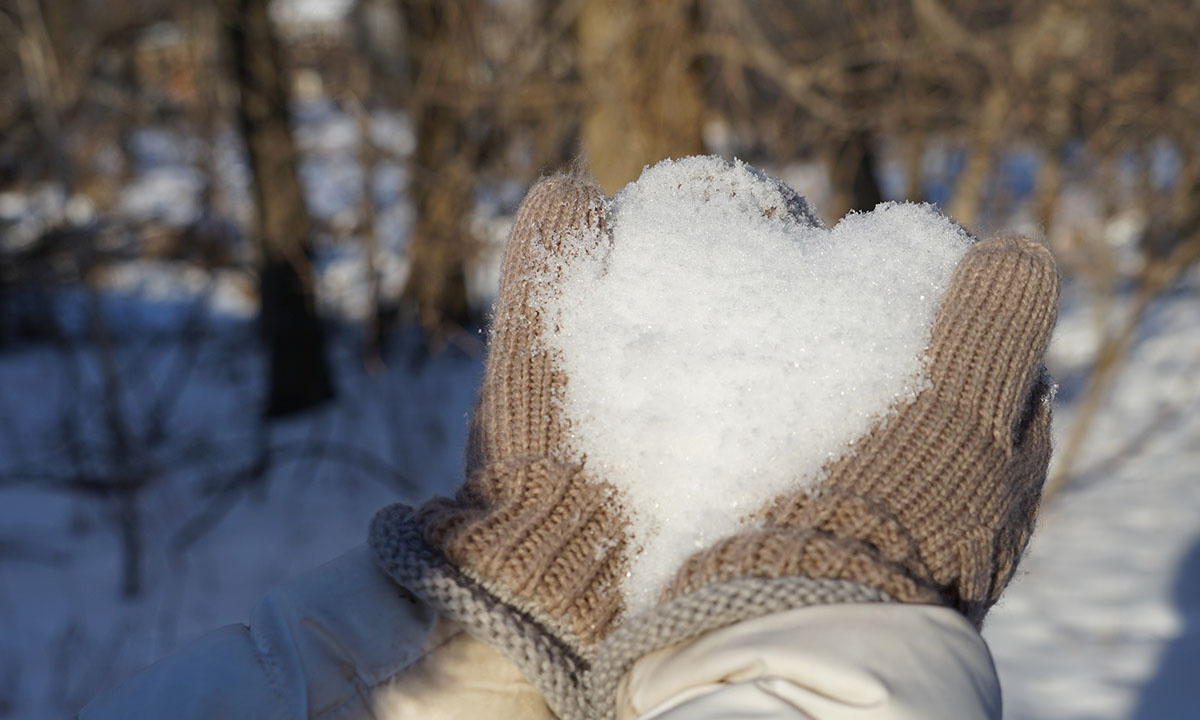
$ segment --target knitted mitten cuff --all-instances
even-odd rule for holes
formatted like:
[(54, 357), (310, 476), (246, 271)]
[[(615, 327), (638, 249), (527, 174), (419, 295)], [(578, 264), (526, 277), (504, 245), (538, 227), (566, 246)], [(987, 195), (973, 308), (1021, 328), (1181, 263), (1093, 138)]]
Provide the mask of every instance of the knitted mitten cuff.
[(590, 716), (587, 672), (590, 664), (572, 648), (547, 631), (541, 622), (495, 595), (476, 579), (471, 577), (423, 539), (423, 532), (413, 508), (396, 503), (379, 511), (371, 522), (369, 540), (378, 564), (391, 579), (458, 624), (474, 637), (488, 643), (512, 661), (525, 676), (543, 695), (549, 707), (563, 720), (581, 720)]
[[(915, 552), (907, 557), (888, 556), (886, 548), (906, 548), (910, 543), (903, 541), (890, 545), (878, 545), (869, 537), (847, 537), (823, 528), (803, 527), (768, 527), (743, 532), (719, 542), (711, 548), (690, 557), (665, 591), (666, 598), (671, 599), (694, 593), (712, 584), (724, 584), (741, 579), (777, 579), (800, 578), (810, 582), (816, 579), (846, 582), (871, 587), (899, 602), (951, 604), (938, 586), (930, 578)], [(904, 538), (904, 533), (897, 533), (896, 538)]]

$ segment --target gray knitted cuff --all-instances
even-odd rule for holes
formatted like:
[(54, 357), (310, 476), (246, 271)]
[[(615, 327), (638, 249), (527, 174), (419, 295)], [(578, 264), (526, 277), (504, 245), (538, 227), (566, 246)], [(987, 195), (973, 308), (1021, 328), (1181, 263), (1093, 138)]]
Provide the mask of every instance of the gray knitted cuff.
[(501, 600), (477, 581), (469, 577), (423, 540), (413, 507), (396, 504), (381, 509), (371, 521), (369, 542), (379, 566), (396, 582), (430, 604), (473, 636), (488, 643), (512, 661), (531, 683), (537, 688), (556, 715), (564, 720), (583, 720), (588, 717), (586, 684), (588, 663), (564, 642), (547, 631), (544, 626), (526, 613)]
[(809, 606), (833, 604), (888, 602), (893, 599), (881, 591), (849, 581), (792, 576), (779, 578), (745, 577), (712, 584), (666, 602), (649, 612), (629, 619), (607, 638), (592, 668), (589, 678), (593, 717), (609, 720), (615, 717), (618, 684), (636, 661), (647, 654), (690, 640), (708, 632), (768, 615)]
[(412, 508), (398, 503), (380, 510), (371, 522), (369, 542), (379, 565), (393, 580), (439, 610), (473, 636), (484, 641), (509, 658), (541, 693), (552, 711), (563, 720), (614, 719), (619, 681), (642, 656), (718, 629), (763, 616), (814, 605), (892, 601), (886, 593), (848, 581), (801, 577), (765, 578), (740, 578), (712, 584), (671, 600), (649, 612), (627, 619), (605, 640), (596, 658), (583, 657), (531, 616), (500, 599), (476, 580), (466, 575), (423, 539)]

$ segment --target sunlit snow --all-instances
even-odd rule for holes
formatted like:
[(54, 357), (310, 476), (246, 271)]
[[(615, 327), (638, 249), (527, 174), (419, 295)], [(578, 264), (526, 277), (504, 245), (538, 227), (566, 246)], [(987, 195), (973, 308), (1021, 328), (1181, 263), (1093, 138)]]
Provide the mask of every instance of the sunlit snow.
[(713, 157), (696, 157), (656, 164), (611, 201), (612, 238), (592, 252), (566, 258), (563, 281), (543, 284), (548, 344), (556, 350), (569, 380), (562, 402), (577, 454), (585, 457), (590, 476), (616, 484), (630, 519), (633, 543), (639, 550), (623, 588), (630, 611), (647, 608), (688, 555), (728, 535), (772, 498), (792, 487), (815, 488), (822, 466), (870, 428), (892, 405), (910, 398), (923, 387), (923, 353), (941, 294), (971, 238), (929, 205), (885, 203), (872, 212), (849, 215), (830, 231), (817, 225), (798, 196), (751, 167)]

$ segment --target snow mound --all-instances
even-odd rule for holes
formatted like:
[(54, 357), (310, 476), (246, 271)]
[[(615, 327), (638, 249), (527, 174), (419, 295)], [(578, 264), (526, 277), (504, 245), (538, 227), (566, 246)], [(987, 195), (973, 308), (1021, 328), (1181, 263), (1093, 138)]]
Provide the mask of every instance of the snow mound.
[(561, 400), (574, 454), (585, 459), (591, 477), (615, 484), (630, 515), (635, 560), (622, 588), (629, 611), (648, 609), (689, 554), (739, 530), (767, 501), (796, 486), (817, 490), (822, 469), (893, 406), (914, 396), (925, 384), (923, 356), (938, 303), (958, 261), (972, 241), (963, 230), (928, 205), (884, 203), (871, 212), (849, 215), (830, 231), (819, 226), (803, 200), (783, 184), (742, 163), (711, 157), (696, 157), (658, 163), (610, 200), (611, 245), (562, 261), (562, 279), (546, 284), (540, 299), (548, 347), (557, 353), (570, 381)]

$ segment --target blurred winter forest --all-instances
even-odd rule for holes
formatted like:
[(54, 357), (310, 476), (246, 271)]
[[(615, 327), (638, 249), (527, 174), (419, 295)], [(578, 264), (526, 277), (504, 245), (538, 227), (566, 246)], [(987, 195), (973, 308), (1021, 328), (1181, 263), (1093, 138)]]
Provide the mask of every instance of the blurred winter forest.
[[(584, 164), (611, 195), (660, 158), (709, 152), (743, 159), (785, 179), (809, 199), (826, 223), (884, 200), (933, 201), (979, 237), (1008, 232), (1046, 239), (1059, 261), (1068, 290), (1050, 364), (1060, 383), (1057, 453), (1047, 491), (1051, 534), (1105, 487), (1145, 486), (1138, 494), (1099, 496), (1079, 532), (1110, 549), (1069, 565), (1080, 579), (1103, 577), (1111, 588), (1161, 583), (1159, 616), (1113, 667), (1061, 667), (1079, 682), (1037, 687), (1061, 669), (1050, 663), (1022, 676), (1021, 662), (1070, 637), (1082, 654), (1120, 652), (1124, 617), (1070, 630), (1054, 624), (1022, 646), (1023, 623), (998, 621), (997, 655), (1006, 686), (1047, 701), (1009, 707), (1012, 717), (1184, 717), (1185, 678), (1172, 686), (1158, 659), (1200, 659), (1200, 582), (1184, 560), (1200, 536), (1200, 425), (1192, 419), (1200, 391), (1200, 4), (1194, 0), (415, 0), (0, 0), (0, 717), (67, 717), (95, 694), (217, 624), (241, 621), (266, 589), (362, 541), (373, 508), (453, 488), (483, 349), (481, 330), (495, 290), (503, 238), (522, 194), (538, 176)], [(1012, 617), (1043, 617), (1061, 597), (1018, 588)], [(1162, 541), (1154, 562), (1116, 561), (1117, 548)], [(1142, 535), (1106, 532), (1142, 508)], [(1141, 687), (1178, 702), (1147, 711)], [(1125, 683), (1098, 702), (1089, 681)], [(1116, 595), (1106, 607), (1138, 612)]]

